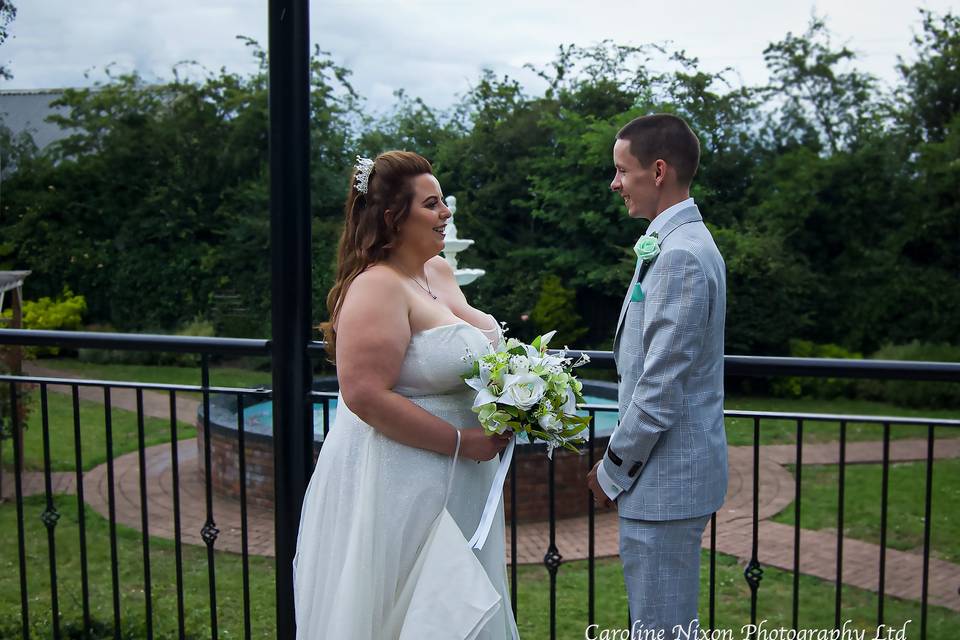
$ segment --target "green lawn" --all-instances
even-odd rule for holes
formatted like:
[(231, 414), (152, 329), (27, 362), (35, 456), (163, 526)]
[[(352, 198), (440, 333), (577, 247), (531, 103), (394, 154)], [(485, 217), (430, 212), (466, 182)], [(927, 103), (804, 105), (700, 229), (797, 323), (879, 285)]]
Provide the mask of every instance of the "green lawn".
[[(40, 497), (26, 499), (26, 524), (28, 589), (32, 637), (51, 637), (51, 599), (47, 536), (39, 517), (45, 503)], [(56, 530), (58, 589), (63, 627), (78, 627), (82, 618), (77, 510), (75, 498), (58, 495), (57, 506), (62, 515)], [(121, 614), (125, 638), (144, 637), (145, 613), (142, 555), (139, 532), (118, 526)], [(20, 602), (15, 506), (8, 504), (0, 506), (0, 525), (8, 537), (0, 552), (0, 638), (19, 638)], [(112, 621), (112, 594), (110, 574), (110, 552), (107, 522), (96, 513), (86, 512), (92, 617), (108, 628)], [(176, 590), (173, 542), (153, 538), (150, 543), (154, 626), (157, 639), (176, 637)], [(522, 566), (519, 571), (518, 617), (523, 639), (538, 640), (549, 638), (549, 583), (547, 571), (541, 566)], [(583, 639), (586, 623), (587, 565), (584, 560), (563, 565), (558, 572), (557, 638)], [(184, 573), (188, 638), (210, 637), (207, 560), (205, 548), (184, 546)], [(240, 556), (218, 552), (215, 559), (220, 638), (242, 638), (242, 577)], [(717, 626), (732, 628), (737, 638), (741, 626), (749, 622), (750, 593), (742, 575), (742, 569), (732, 557), (718, 556), (717, 583)], [(596, 622), (601, 628), (618, 629), (626, 626), (626, 601), (618, 560), (608, 559), (596, 562)], [(250, 569), (253, 638), (274, 638), (274, 560), (252, 557)], [(759, 589), (758, 618), (777, 626), (790, 624), (792, 593), (792, 574), (767, 568)], [(800, 623), (804, 628), (833, 626), (834, 585), (804, 576), (800, 582)], [(876, 609), (876, 594), (845, 587), (843, 617), (862, 627), (872, 628)], [(929, 639), (953, 640), (960, 625), (960, 614), (932, 606), (929, 611)], [(915, 637), (919, 623), (919, 604), (887, 598), (887, 623), (901, 626), (906, 619), (913, 619), (909, 637)], [(701, 616), (707, 617), (708, 563), (704, 553)], [(110, 637), (105, 631), (92, 637)]]
[[(74, 359), (64, 359), (44, 360), (38, 362), (47, 367), (84, 375), (93, 379), (168, 384), (201, 385), (201, 367), (157, 366), (85, 363)], [(260, 386), (270, 386), (272, 382), (271, 373), (242, 368), (210, 366), (210, 386), (229, 387), (254, 388)]]
[[(922, 553), (923, 541), (926, 471), (926, 462), (891, 464), (889, 468), (887, 543), (891, 548)], [(960, 562), (960, 539), (957, 535), (960, 517), (960, 459), (942, 459), (934, 461), (933, 474), (931, 539), (932, 555), (952, 562)], [(855, 539), (880, 544), (882, 464), (857, 464), (847, 466), (845, 471), (844, 534)], [(839, 482), (839, 467), (835, 465), (805, 465), (802, 472), (801, 491), (801, 527), (811, 529), (836, 529)], [(775, 517), (775, 521), (792, 525), (796, 516), (792, 505)]]
[[(750, 590), (743, 576), (743, 568), (734, 557), (717, 554), (716, 629), (732, 629), (734, 638), (744, 638), (740, 628), (750, 622)], [(557, 580), (557, 639), (583, 639), (587, 616), (587, 561), (576, 561), (560, 567)], [(544, 567), (524, 566), (519, 571), (518, 624), (522, 638), (549, 639), (549, 575)], [(602, 629), (619, 630), (627, 627), (627, 606), (620, 565), (618, 559), (606, 559), (596, 562), (596, 580), (595, 623)], [(792, 623), (793, 573), (765, 567), (758, 591), (757, 620), (769, 620), (765, 628), (790, 627)], [(799, 623), (800, 628), (831, 629), (834, 624), (834, 584), (812, 577), (800, 576)], [(842, 620), (850, 619), (855, 627), (869, 630), (868, 639), (876, 629), (877, 594), (846, 586), (843, 591)], [(906, 620), (914, 620), (908, 628), (907, 639), (919, 637), (920, 604), (887, 597), (885, 601), (885, 620), (888, 625), (902, 626)], [(954, 640), (960, 624), (960, 614), (943, 608), (930, 607), (928, 611), (928, 640)], [(700, 614), (704, 628), (709, 623), (709, 555), (705, 551), (702, 555)]]
[[(52, 471), (68, 471), (76, 469), (73, 407), (71, 395), (48, 391), (48, 417), (51, 467)], [(106, 461), (105, 409), (101, 403), (80, 400), (81, 447), (83, 470), (89, 470)], [(24, 469), (29, 470), (44, 470), (42, 415), (39, 390), (30, 392), (32, 399), (31, 410), (24, 433)], [(114, 408), (111, 412), (114, 457), (137, 450), (138, 445), (137, 417), (135, 412)], [(170, 420), (146, 417), (144, 421), (145, 444), (149, 446), (170, 441)], [(8, 470), (13, 468), (13, 439), (8, 439), (3, 442), (3, 463)], [(178, 422), (178, 439), (191, 438), (196, 433), (193, 426)]]
[[(876, 416), (918, 417), (940, 419), (960, 419), (960, 413), (956, 410), (914, 409), (901, 407), (893, 404), (862, 400), (838, 399), (830, 400), (727, 396), (725, 410), (836, 414)], [(796, 442), (796, 420), (762, 420), (760, 427), (760, 444), (792, 444)], [(839, 441), (839, 422), (814, 422), (806, 421), (803, 427), (804, 443)], [(726, 422), (728, 443), (733, 446), (753, 445), (753, 419), (728, 418)], [(882, 423), (847, 423), (847, 441), (881, 440), (883, 436)], [(926, 426), (891, 425), (891, 439), (926, 438), (927, 430)], [(937, 437), (960, 437), (960, 428), (938, 428)]]
[[(32, 638), (52, 637), (51, 597), (47, 533), (39, 517), (45, 505), (40, 496), (25, 500), (28, 590)], [(82, 622), (78, 512), (76, 498), (72, 496), (57, 496), (57, 508), (62, 514), (56, 529), (57, 582), (62, 625), (80, 626)], [(141, 533), (118, 525), (118, 559), (122, 626), (125, 638), (145, 638), (145, 605)], [(91, 617), (112, 628), (113, 615), (109, 531), (107, 521), (88, 508), (86, 515)], [(0, 553), (0, 609), (0, 638), (20, 638), (20, 598), (15, 505), (0, 505), (0, 529), (6, 533), (6, 541)], [(157, 638), (176, 638), (177, 603), (176, 598), (175, 548), (172, 541), (151, 537), (150, 548), (154, 624)], [(206, 548), (183, 545), (183, 564), (188, 638), (210, 638), (210, 606)], [(242, 638), (242, 569), (240, 556), (217, 552), (215, 563), (219, 628), (221, 638)], [(251, 608), (254, 638), (272, 638), (275, 623), (274, 602), (274, 571), (272, 558), (250, 557)], [(184, 526), (200, 527), (202, 522), (184, 522)], [(112, 632), (93, 637), (112, 637)]]

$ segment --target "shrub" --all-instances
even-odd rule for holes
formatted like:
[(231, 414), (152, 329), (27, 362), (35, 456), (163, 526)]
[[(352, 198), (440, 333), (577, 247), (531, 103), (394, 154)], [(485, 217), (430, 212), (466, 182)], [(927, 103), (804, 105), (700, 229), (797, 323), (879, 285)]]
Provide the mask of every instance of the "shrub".
[[(831, 399), (843, 396), (851, 396), (856, 392), (857, 383), (856, 379), (837, 378), (790, 377), (774, 379), (771, 383), (771, 392), (778, 397), (787, 397), (796, 398), (807, 397)], [(790, 353), (792, 357), (811, 358), (858, 359), (862, 358), (862, 354), (849, 351), (839, 345), (831, 344), (817, 344), (809, 341), (795, 339), (790, 341)]]
[[(161, 365), (172, 366), (196, 366), (200, 359), (197, 354), (185, 353), (124, 350), (90, 349), (84, 348), (78, 351), (78, 359), (85, 362), (100, 364), (146, 365), (151, 366)], [(174, 335), (181, 336), (213, 337), (215, 333), (213, 323), (199, 316), (179, 328)], [(86, 328), (91, 331), (100, 331), (111, 332), (116, 331), (108, 325), (93, 325)]]
[[(74, 295), (69, 288), (65, 287), (59, 298), (54, 300), (49, 297), (43, 297), (36, 301), (24, 301), (22, 308), (22, 324), (24, 329), (43, 330), (76, 330), (81, 327), (82, 315), (86, 312), (87, 306), (83, 295)], [(60, 352), (58, 347), (45, 348), (35, 347), (26, 349), (26, 357), (30, 358), (45, 354), (56, 355)], [(12, 319), (12, 308), (3, 312), (2, 317), (6, 319)]]
[[(960, 382), (907, 381), (899, 380), (863, 380), (858, 383), (858, 394), (864, 398), (891, 402), (901, 406), (920, 408), (960, 408)], [(917, 340), (903, 345), (886, 345), (872, 355), (871, 359), (888, 360), (946, 362), (960, 362), (960, 346), (943, 343), (924, 343)]]
[(556, 337), (550, 342), (556, 347), (575, 344), (586, 332), (581, 316), (576, 312), (576, 300), (575, 292), (562, 286), (561, 278), (553, 274), (548, 274), (542, 281), (540, 293), (531, 315), (532, 320), (541, 334), (551, 331), (556, 330)]
[[(175, 334), (179, 336), (214, 337), (216, 334), (213, 323), (199, 316), (198, 316), (180, 328)], [(159, 359), (159, 364), (163, 365), (182, 366), (196, 366), (200, 361), (200, 356), (196, 354), (186, 353), (158, 353)]]
[[(94, 348), (79, 348), (77, 354), (77, 359), (82, 362), (87, 362), (97, 364), (124, 363), (123, 356), (127, 352)], [(116, 333), (116, 328), (109, 324), (92, 324), (84, 327), (84, 331), (93, 332)]]

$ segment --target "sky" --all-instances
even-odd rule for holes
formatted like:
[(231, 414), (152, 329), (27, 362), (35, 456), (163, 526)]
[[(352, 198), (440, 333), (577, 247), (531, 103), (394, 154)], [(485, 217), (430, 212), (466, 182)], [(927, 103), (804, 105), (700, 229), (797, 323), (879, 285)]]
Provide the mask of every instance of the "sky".
[[(778, 0), (729, 0), (725, 2), (688, 2), (681, 0), (635, 2), (510, 0), (380, 0), (314, 1), (310, 5), (311, 41), (332, 54), (334, 61), (353, 71), (351, 82), (374, 112), (388, 109), (398, 88), (432, 106), (445, 109), (476, 82), (484, 68), (519, 79), (532, 94), (543, 89), (542, 83), (524, 64), (543, 66), (553, 60), (561, 43), (588, 46), (609, 38), (619, 44), (665, 43), (699, 58), (704, 71), (734, 68), (733, 80), (754, 86), (767, 78), (762, 49), (789, 33), (803, 33), (813, 13), (825, 18), (836, 43), (858, 52), (858, 67), (889, 83), (895, 82), (897, 54), (910, 58), (912, 34), (920, 29), (920, 6), (942, 14), (952, 8), (950, 1), (858, 0), (824, 0), (816, 3)], [(223, 67), (238, 73), (252, 72), (255, 62), (237, 35), (250, 36), (267, 47), (267, 0), (17, 0), (18, 15), (10, 27), (11, 37), (0, 48), (0, 59), (15, 74), (12, 80), (0, 82), (0, 89), (38, 89), (87, 86), (104, 79), (104, 69), (112, 63), (116, 71), (137, 71), (149, 81), (170, 79), (174, 64), (190, 59), (213, 71)]]

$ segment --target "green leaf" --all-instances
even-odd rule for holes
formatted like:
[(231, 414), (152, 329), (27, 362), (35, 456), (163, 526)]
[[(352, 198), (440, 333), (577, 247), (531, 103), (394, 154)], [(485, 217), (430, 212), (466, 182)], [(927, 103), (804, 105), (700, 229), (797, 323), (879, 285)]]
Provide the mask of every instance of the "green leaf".
[(584, 455), (584, 452), (572, 444), (567, 442), (562, 442), (561, 446), (566, 449), (576, 453), (580, 455)]

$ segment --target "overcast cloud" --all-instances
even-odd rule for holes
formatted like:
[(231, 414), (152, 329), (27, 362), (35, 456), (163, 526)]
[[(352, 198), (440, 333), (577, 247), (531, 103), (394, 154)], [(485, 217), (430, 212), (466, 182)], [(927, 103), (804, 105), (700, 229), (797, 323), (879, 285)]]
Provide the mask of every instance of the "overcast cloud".
[[(767, 43), (804, 30), (813, 11), (825, 17), (836, 40), (860, 53), (859, 67), (893, 83), (897, 54), (909, 56), (912, 33), (919, 28), (919, 6), (945, 13), (952, 3), (938, 0), (922, 3), (895, 1), (832, 0), (815, 3), (739, 0), (724, 2), (604, 2), (493, 0), (470, 2), (431, 0), (385, 1), (311, 2), (311, 39), (353, 72), (352, 83), (376, 110), (391, 104), (393, 91), (401, 88), (436, 107), (447, 107), (477, 79), (484, 66), (519, 79), (533, 92), (541, 88), (534, 75), (523, 68), (524, 62), (542, 66), (553, 59), (559, 44), (587, 46), (609, 38), (622, 45), (666, 41), (700, 59), (704, 69), (714, 71), (733, 66), (745, 84), (758, 84), (767, 77), (761, 54)], [(4, 90), (86, 86), (103, 79), (103, 68), (113, 62), (118, 71), (136, 70), (149, 80), (171, 78), (174, 63), (193, 59), (212, 71), (223, 66), (238, 73), (253, 70), (254, 61), (237, 35), (251, 36), (267, 46), (267, 2), (260, 0), (142, 0), (135, 2), (112, 0), (19, 0), (10, 38), (0, 49), (0, 59), (9, 65), (15, 78), (0, 84)]]

